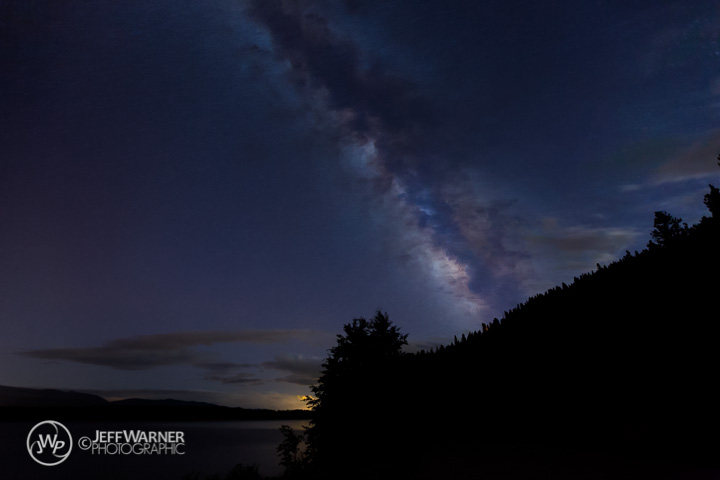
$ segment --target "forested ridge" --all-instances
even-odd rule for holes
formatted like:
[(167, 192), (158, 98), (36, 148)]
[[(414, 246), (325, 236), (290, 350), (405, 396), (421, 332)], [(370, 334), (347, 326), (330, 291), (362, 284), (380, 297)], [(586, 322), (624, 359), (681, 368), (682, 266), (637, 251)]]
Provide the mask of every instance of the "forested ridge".
[(712, 468), (720, 457), (718, 398), (714, 388), (718, 380), (720, 325), (717, 308), (718, 274), (720, 263), (720, 192), (712, 186), (704, 201), (711, 214), (692, 227), (666, 212), (657, 212), (648, 248), (625, 256), (530, 299), (474, 332), (466, 333), (449, 345), (411, 354), (401, 352), (407, 338), (380, 310), (371, 320), (360, 318), (347, 325), (327, 358), (312, 401), (314, 420), (305, 435), (309, 446), (292, 471), (299, 475), (308, 464), (314, 476), (356, 475), (360, 477), (379, 472), (401, 475), (438, 452), (474, 446), (478, 467), (486, 460), (482, 450), (525, 446), (600, 453), (642, 462), (668, 462)]

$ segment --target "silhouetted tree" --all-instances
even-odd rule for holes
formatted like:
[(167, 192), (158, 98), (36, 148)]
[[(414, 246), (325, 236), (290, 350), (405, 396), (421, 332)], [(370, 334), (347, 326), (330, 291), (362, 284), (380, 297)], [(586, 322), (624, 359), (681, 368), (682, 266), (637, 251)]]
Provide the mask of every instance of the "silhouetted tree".
[(345, 475), (350, 467), (342, 462), (350, 455), (359, 455), (357, 450), (377, 433), (381, 416), (379, 411), (388, 407), (379, 401), (392, 381), (393, 367), (402, 355), (402, 346), (407, 344), (407, 334), (401, 334), (397, 326), (393, 325), (387, 314), (378, 310), (372, 319), (358, 318), (343, 327), (344, 335), (337, 335), (337, 344), (330, 349), (330, 354), (323, 364), (323, 370), (317, 385), (312, 387), (315, 398), (309, 401), (314, 416), (307, 434), (309, 450), (314, 466), (327, 474), (330, 469), (343, 465)]
[(337, 346), (330, 348), (330, 355), (322, 365), (324, 369), (317, 385), (311, 388), (316, 397), (308, 402), (315, 410), (320, 411), (333, 407), (335, 402), (345, 400), (348, 387), (360, 378), (379, 373), (372, 370), (382, 367), (385, 362), (402, 354), (402, 346), (407, 344), (407, 335), (400, 334), (398, 327), (392, 325), (387, 314), (377, 311), (374, 319), (357, 318), (343, 327), (345, 335), (337, 335)]
[(687, 234), (688, 230), (688, 226), (687, 223), (683, 223), (681, 218), (674, 217), (665, 211), (655, 211), (654, 225), (654, 229), (651, 233), (652, 238), (655, 240), (655, 243), (649, 242), (648, 246), (651, 247), (655, 245), (662, 247), (666, 245), (670, 242)]
[(304, 434), (297, 434), (289, 425), (282, 425), (279, 430), (283, 436), (283, 441), (277, 446), (277, 451), (280, 456), (280, 464), (284, 469), (284, 477), (289, 478), (294, 478), (304, 473), (306, 468), (308, 459), (302, 450), (301, 445), (304, 441)]
[(710, 212), (714, 219), (720, 218), (720, 190), (713, 185), (709, 185), (710, 192), (704, 196), (704, 203)]

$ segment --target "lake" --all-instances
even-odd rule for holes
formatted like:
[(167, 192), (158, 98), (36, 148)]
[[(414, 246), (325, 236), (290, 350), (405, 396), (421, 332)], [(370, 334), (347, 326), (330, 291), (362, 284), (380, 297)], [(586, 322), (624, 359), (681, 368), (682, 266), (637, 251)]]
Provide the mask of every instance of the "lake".
[[(209, 475), (219, 473), (223, 475), (238, 463), (257, 464), (262, 475), (277, 475), (281, 473), (276, 447), (283, 440), (278, 428), (284, 423), (299, 431), (309, 420), (230, 421), (212, 422), (66, 422), (60, 421), (73, 436), (73, 448), (66, 460), (56, 466), (41, 466), (30, 457), (26, 445), (28, 435), (34, 426), (34, 422), (6, 422), (0, 424), (0, 477), (5, 480), (81, 478), (126, 479), (181, 479), (188, 474), (199, 473), (201, 480)], [(108, 431), (181, 432), (184, 440), (183, 454), (137, 454), (129, 450), (125, 453), (105, 454), (81, 449), (78, 444), (79, 439), (86, 436), (94, 440), (98, 431)]]

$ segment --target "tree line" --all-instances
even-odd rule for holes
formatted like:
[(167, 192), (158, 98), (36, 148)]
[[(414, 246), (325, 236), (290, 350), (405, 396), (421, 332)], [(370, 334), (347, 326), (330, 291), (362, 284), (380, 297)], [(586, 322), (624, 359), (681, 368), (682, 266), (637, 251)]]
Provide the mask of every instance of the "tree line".
[(533, 297), (450, 344), (414, 353), (403, 353), (408, 337), (380, 310), (371, 319), (357, 318), (345, 326), (323, 365), (322, 374), (313, 388), (312, 421), (304, 433), (283, 429), (285, 441), (278, 448), (288, 478), (367, 478), (380, 471), (401, 476), (408, 466), (424, 455), (432, 455), (438, 443), (492, 445), (521, 442), (626, 453), (649, 458), (672, 458), (682, 462), (711, 462), (718, 458), (720, 418), (713, 393), (720, 362), (720, 328), (716, 303), (720, 257), (720, 191), (712, 185), (704, 200), (710, 214), (691, 227), (665, 211), (656, 212), (650, 242), (642, 252), (627, 253), (618, 260)]

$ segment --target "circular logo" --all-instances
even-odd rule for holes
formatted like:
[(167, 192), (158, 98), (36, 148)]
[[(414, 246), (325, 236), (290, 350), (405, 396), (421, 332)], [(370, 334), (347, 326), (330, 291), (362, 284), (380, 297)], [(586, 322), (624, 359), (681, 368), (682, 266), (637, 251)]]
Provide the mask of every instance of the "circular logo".
[(27, 438), (27, 448), (30, 455), (37, 463), (46, 466), (55, 466), (65, 461), (70, 454), (72, 449), (72, 438), (68, 429), (59, 422), (51, 420), (46, 420), (35, 425), (30, 431)]

